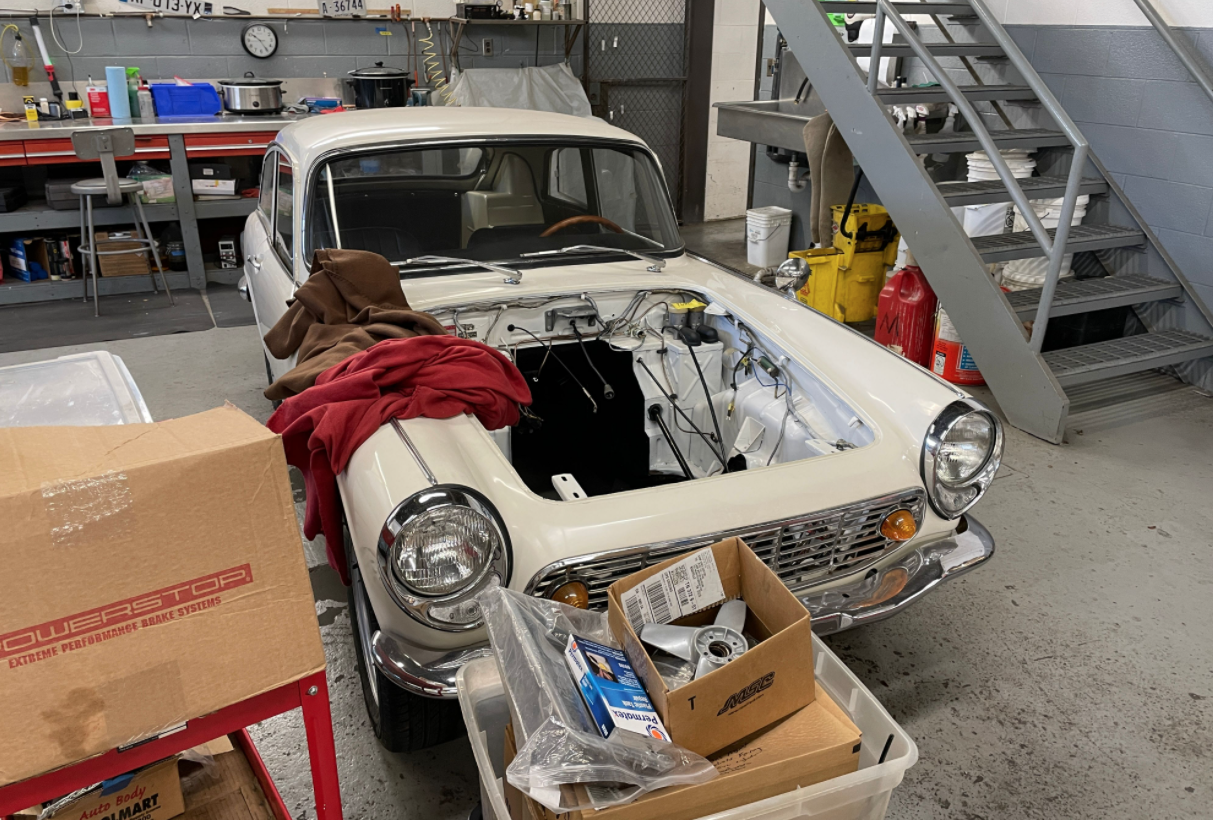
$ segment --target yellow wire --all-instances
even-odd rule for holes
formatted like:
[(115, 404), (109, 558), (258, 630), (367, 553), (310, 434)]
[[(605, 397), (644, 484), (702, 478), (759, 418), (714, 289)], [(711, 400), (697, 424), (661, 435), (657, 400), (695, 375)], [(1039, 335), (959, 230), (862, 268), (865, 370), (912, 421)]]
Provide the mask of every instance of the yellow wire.
[(438, 57), (434, 51), (434, 33), (431, 24), (427, 21), (425, 23), (429, 36), (418, 38), (418, 42), (426, 44), (423, 53), (425, 70), (427, 78), (441, 95), (445, 103), (449, 105), (453, 104), (453, 94), (442, 72)]

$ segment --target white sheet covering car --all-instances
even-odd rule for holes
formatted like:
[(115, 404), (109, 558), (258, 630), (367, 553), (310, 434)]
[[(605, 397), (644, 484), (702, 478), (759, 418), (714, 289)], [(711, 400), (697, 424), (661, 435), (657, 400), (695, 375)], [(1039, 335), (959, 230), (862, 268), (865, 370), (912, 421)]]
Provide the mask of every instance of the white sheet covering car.
[[(245, 225), (245, 282), (263, 335), (281, 315), (318, 247), (375, 250), (397, 265), (410, 304), (435, 315), (454, 332), (510, 354), (527, 379), (535, 398), (518, 427), (488, 433), (472, 416), (390, 422), (364, 442), (338, 480), (348, 527), (353, 621), (368, 708), (377, 734), (389, 749), (418, 749), (451, 738), (461, 730), (454, 675), (463, 663), (489, 652), (476, 595), (491, 584), (602, 609), (608, 584), (646, 565), (735, 534), (743, 538), (805, 603), (822, 635), (896, 614), (935, 587), (991, 558), (990, 534), (967, 513), (989, 486), (1002, 456), (1002, 424), (967, 395), (855, 332), (749, 279), (684, 251), (661, 168), (640, 139), (595, 119), (505, 109), (424, 107), (313, 118), (285, 127), (268, 150), (259, 207)], [(271, 380), (295, 365), (266, 356)]]

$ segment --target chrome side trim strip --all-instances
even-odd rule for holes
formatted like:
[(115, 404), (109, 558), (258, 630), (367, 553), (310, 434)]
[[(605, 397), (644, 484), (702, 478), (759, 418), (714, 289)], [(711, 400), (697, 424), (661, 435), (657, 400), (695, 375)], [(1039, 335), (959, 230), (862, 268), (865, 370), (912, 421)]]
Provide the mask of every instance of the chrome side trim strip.
[(392, 419), (390, 423), (415, 460), (429, 482), (431, 486), (436, 486), (438, 481), (434, 474), (425, 461), (417, 448), (400, 423), (398, 419)]
[(428, 664), (422, 664), (410, 657), (400, 643), (381, 631), (377, 631), (371, 638), (372, 660), (376, 668), (394, 684), (412, 693), (426, 697), (450, 699), (457, 697), (456, 677), (459, 669), (468, 661), (491, 655), (491, 649), (486, 642), (451, 652)]

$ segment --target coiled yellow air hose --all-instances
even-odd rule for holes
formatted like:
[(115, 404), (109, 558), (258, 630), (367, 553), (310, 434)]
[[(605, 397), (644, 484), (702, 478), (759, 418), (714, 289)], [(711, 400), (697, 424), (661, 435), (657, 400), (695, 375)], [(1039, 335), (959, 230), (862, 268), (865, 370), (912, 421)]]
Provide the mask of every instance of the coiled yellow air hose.
[(431, 24), (426, 20), (427, 36), (418, 38), (418, 42), (424, 44), (423, 56), (425, 72), (428, 80), (441, 95), (445, 105), (458, 105), (454, 102), (452, 92), (442, 71), (438, 57), (434, 50), (434, 34)]

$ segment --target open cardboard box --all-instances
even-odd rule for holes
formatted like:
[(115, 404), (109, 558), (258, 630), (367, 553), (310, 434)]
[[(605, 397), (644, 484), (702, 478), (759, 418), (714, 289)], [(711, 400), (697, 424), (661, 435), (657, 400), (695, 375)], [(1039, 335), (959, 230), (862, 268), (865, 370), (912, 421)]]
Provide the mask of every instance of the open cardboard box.
[(251, 417), (231, 406), (165, 422), (114, 426), (0, 428), (0, 554), (5, 557), (0, 586), (0, 738), (20, 741), (0, 743), (0, 787), (173, 729), (188, 721), (322, 670), (325, 663), (281, 439)]
[[(815, 684), (815, 700), (759, 733), (711, 757), (720, 775), (714, 779), (697, 785), (663, 789), (648, 794), (629, 804), (595, 811), (556, 813), (525, 796), (503, 779), (506, 797), (513, 820), (691, 820), (724, 811), (856, 771), (859, 764), (862, 737), (858, 728), (820, 685)], [(510, 763), (517, 752), (512, 727), (507, 727), (505, 741), (505, 766)]]
[[(747, 605), (746, 631), (761, 642), (728, 664), (671, 692), (627, 618), (620, 596), (689, 556), (680, 556), (614, 582), (608, 590), (608, 617), (612, 632), (622, 646), (674, 743), (705, 757), (738, 742), (813, 702), (815, 695), (810, 615), (803, 605), (741, 539), (733, 537), (704, 549), (711, 551), (727, 599), (741, 598)], [(702, 625), (712, 623), (719, 605), (674, 621), (676, 625)]]

